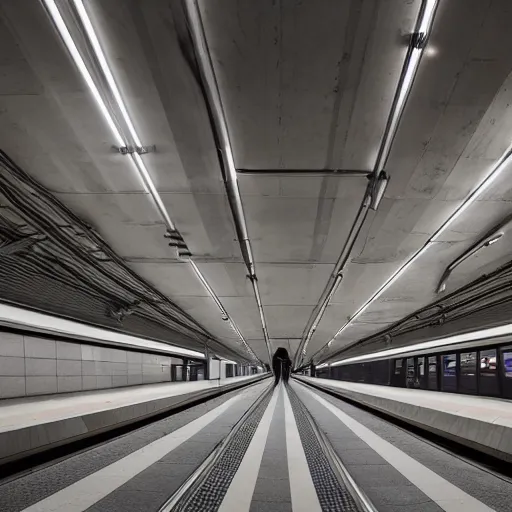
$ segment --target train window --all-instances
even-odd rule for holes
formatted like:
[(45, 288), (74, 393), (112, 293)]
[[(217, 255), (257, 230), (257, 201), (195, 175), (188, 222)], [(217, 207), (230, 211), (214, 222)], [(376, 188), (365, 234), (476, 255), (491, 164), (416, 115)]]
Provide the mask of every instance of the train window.
[(467, 353), (462, 353), (460, 357), (460, 367), (461, 375), (472, 376), (476, 375), (477, 365), (477, 352), (469, 352)]
[(425, 358), (423, 357), (419, 357), (418, 360), (418, 371), (420, 376), (424, 376), (425, 374)]
[(403, 360), (401, 359), (399, 359), (395, 361), (395, 374), (399, 375), (401, 372), (402, 367), (403, 363)]
[(444, 377), (456, 377), (456, 354), (450, 354), (442, 356), (442, 364), (443, 362), (442, 368)]
[(506, 352), (505, 350), (502, 354), (502, 359), (503, 363), (504, 374), (506, 378), (512, 378), (512, 347), (507, 347)]
[(428, 358), (429, 369), (428, 370), (429, 374), (434, 375), (437, 373), (437, 365), (436, 356), (432, 356)]
[(408, 358), (407, 361), (407, 377), (414, 377), (415, 375), (414, 358)]
[(495, 349), (488, 350), (484, 350), (480, 351), (480, 376), (489, 376), (494, 377), (496, 374), (496, 358), (497, 354)]

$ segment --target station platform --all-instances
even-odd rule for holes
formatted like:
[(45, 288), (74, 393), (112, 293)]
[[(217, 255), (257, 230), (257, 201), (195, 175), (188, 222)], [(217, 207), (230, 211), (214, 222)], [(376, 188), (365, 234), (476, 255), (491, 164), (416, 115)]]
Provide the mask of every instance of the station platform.
[(168, 512), (172, 511), (237, 512), (474, 512), (509, 512), (512, 481), (458, 457), (368, 412), (296, 379), (274, 386), (273, 380), (266, 379), (198, 404), (90, 449), (21, 474), (15, 478), (0, 480), (0, 511), (5, 512)]
[(474, 396), (442, 392), (358, 383), (301, 376), (297, 378), (316, 387), (328, 390), (338, 395), (432, 432), (438, 435), (463, 444), (508, 462), (512, 462), (512, 401), (498, 398)]
[(267, 375), (258, 375), (234, 377), (220, 380), (150, 384), (111, 389), (10, 399), (0, 400), (0, 464), (9, 462), (91, 436), (182, 407), (199, 399), (204, 399), (267, 377)]

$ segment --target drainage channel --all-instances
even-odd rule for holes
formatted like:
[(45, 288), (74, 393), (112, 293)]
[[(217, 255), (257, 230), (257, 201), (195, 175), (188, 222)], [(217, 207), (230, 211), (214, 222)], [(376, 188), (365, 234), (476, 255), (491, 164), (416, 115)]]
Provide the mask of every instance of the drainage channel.
[(364, 512), (378, 512), (375, 507), (360, 487), (356, 483), (336, 453), (330, 442), (317, 424), (309, 411), (291, 387), (287, 385), (288, 394), (307, 461), (320, 504), (323, 511)]
[[(206, 512), (214, 512), (225, 506), (224, 500), (246, 453), (267, 409), (270, 405), (274, 391), (274, 387), (267, 387), (261, 394), (232, 429), (230, 433), (222, 440), (208, 457), (184, 483), (160, 508), (158, 512), (190, 512), (200, 510)], [(282, 391), (287, 393), (289, 398), (310, 474), (317, 494), (321, 510), (325, 512), (376, 512), (376, 508), (356, 483), (340, 460), (331, 444), (316, 423), (309, 411), (292, 388), (287, 385)]]
[(232, 480), (238, 468), (272, 396), (273, 387), (269, 386), (261, 394), (237, 423), (225, 439), (221, 441), (210, 455), (165, 504), (160, 508), (159, 512), (181, 512), (192, 511), (213, 512), (219, 508)]

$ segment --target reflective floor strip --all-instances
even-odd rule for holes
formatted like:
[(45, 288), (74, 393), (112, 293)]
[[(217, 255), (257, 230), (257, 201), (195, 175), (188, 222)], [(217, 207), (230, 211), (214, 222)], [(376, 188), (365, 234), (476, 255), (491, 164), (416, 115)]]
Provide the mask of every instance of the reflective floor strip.
[(494, 510), (463, 491), (394, 446), (317, 394), (301, 383), (302, 388), (333, 414), (371, 448), (376, 452), (403, 475), (441, 508), (448, 512), (488, 512)]
[(271, 423), (274, 413), (279, 394), (282, 388), (281, 384), (274, 389), (272, 397), (262, 417), (238, 469), (217, 512), (230, 512), (234, 511), (241, 512), (249, 511), (265, 448)]
[(286, 439), (290, 489), (293, 512), (320, 512), (322, 511), (314, 485), (311, 476), (292, 408), (287, 391), (284, 390), (285, 425), (286, 431)]
[(82, 512), (90, 507), (147, 468), (189, 439), (222, 414), (245, 394), (241, 393), (228, 400), (221, 405), (171, 433), (155, 441), (119, 460), (84, 478), (25, 509), (24, 512)]

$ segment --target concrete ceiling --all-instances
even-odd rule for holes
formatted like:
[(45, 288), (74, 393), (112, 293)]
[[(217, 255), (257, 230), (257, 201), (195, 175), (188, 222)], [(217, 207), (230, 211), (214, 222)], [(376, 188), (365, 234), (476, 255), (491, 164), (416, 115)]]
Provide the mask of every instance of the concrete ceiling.
[[(373, 171), (421, 1), (331, 0), (199, 0), (199, 6), (228, 127), (235, 165), (239, 169), (238, 182), (272, 351), (282, 345), (294, 355), (334, 269), (367, 189), (366, 176), (331, 174), (331, 170)], [(307, 348), (307, 359), (317, 353), (360, 306), (428, 240), (502, 155), (512, 140), (512, 31), (512, 6), (508, 0), (440, 0), (428, 46), (422, 59), (384, 170), (392, 177), (380, 207), (368, 217), (341, 282)], [(163, 237), (166, 227), (128, 159), (112, 150), (112, 135), (40, 3), (34, 0), (32, 10), (17, 0), (4, 0), (0, 7), (4, 27), (0, 31), (0, 147), (26, 171), (99, 232), (131, 268), (189, 314), (215, 338), (241, 352), (239, 340), (188, 263), (177, 260)], [(132, 118), (145, 144), (156, 144), (157, 151), (143, 157), (164, 203), (202, 273), (259, 358), (268, 359), (257, 303), (244, 265), (204, 94), (184, 45), (180, 2), (161, 0), (89, 0), (85, 2)], [(380, 330), (439, 298), (434, 291), (446, 266), (468, 249), (488, 230), (511, 212), (512, 187), (507, 173), (463, 214), (423, 256), (332, 343), (324, 357)], [(453, 273), (446, 285), (449, 293), (509, 260), (511, 237), (507, 231), (501, 242), (473, 255)]]

